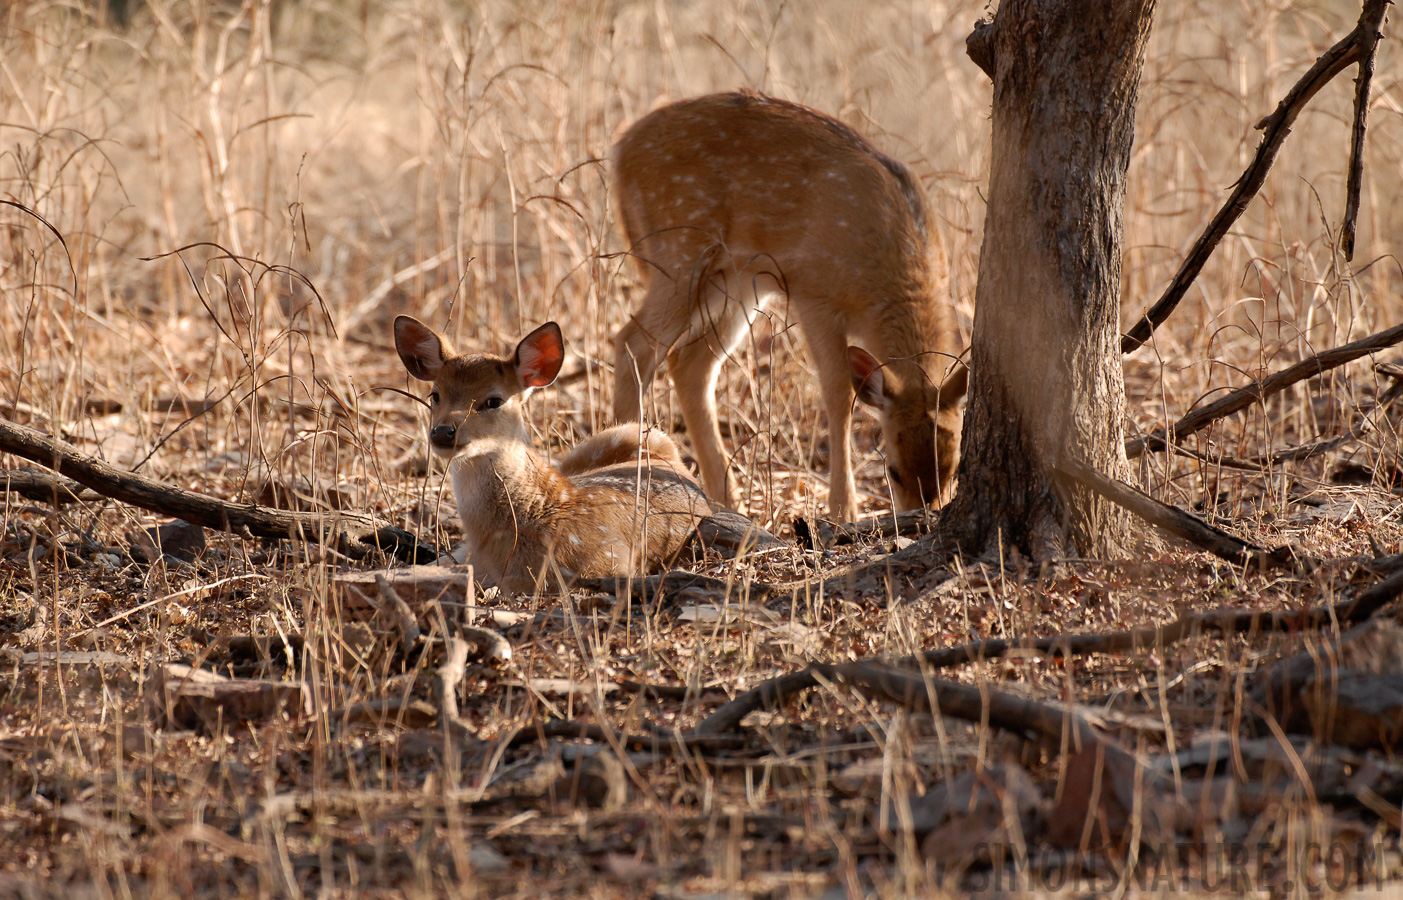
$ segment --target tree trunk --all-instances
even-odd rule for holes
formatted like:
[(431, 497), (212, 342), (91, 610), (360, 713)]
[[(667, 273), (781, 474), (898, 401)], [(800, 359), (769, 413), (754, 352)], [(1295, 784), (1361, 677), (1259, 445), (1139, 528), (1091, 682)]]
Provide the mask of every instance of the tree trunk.
[(1137, 91), (1155, 0), (1004, 0), (992, 25), (982, 26), (970, 39), (970, 54), (993, 77), (993, 147), (985, 235), (981, 253), (971, 357), (971, 382), (957, 495), (940, 518), (965, 553), (1015, 546), (1039, 559), (1073, 553), (1103, 557), (1122, 555), (1130, 544), (1131, 518), (1107, 501), (1057, 475), (1058, 464), (1070, 457), (1118, 479), (1129, 474), (1123, 444), (1125, 397), (1120, 351), (1119, 310), (1123, 205)]

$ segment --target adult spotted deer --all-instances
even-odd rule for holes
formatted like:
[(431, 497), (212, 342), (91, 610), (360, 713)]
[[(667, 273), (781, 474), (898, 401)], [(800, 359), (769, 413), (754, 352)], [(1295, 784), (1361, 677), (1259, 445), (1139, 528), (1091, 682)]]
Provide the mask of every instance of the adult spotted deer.
[(615, 418), (619, 422), (640, 421), (643, 397), (665, 355), (706, 489), (713, 499), (732, 506), (736, 498), (718, 426), (714, 390), (722, 360), (738, 345), (759, 313), (779, 300), (803, 329), (817, 372), (829, 426), (831, 515), (852, 521), (858, 509), (849, 447), (853, 393), (880, 416), (893, 499), (899, 511), (945, 501), (958, 457), (961, 402), (968, 372), (954, 363), (954, 332), (950, 307), (941, 295), (946, 273), (932, 246), (921, 195), (906, 167), (876, 150), (852, 128), (812, 109), (750, 93), (727, 93), (678, 102), (652, 112), (627, 129), (613, 153), (614, 189), (622, 226), (647, 289), (640, 306), (616, 337)]
[(546, 323), (521, 340), (512, 356), (454, 354), (444, 337), (412, 317), (399, 316), (393, 325), (398, 354), (412, 377), (431, 382), (429, 441), (436, 455), (450, 460), (450, 475), (465, 539), (453, 557), (474, 564), (477, 577), (511, 591), (529, 591), (556, 572), (563, 578), (639, 575), (672, 559), (694, 532), (698, 520), (711, 511), (700, 489), (689, 478), (674, 442), (663, 433), (633, 425), (615, 426), (582, 442), (553, 469), (531, 443), (523, 407), (528, 394), (553, 382), (564, 360), (564, 341), (557, 324)]

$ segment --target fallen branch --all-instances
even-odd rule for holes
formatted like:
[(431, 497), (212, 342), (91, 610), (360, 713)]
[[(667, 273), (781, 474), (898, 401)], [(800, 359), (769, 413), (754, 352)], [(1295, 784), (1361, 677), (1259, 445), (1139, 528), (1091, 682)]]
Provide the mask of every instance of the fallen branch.
[(1403, 381), (1395, 380), (1391, 386), (1380, 396), (1374, 406), (1360, 416), (1357, 422), (1345, 432), (1329, 438), (1324, 438), (1302, 445), (1277, 451), (1262, 457), (1252, 457), (1237, 461), (1244, 466), (1255, 467), (1261, 470), (1289, 461), (1299, 461), (1321, 455), (1362, 437), (1374, 430), (1375, 426), (1371, 420), (1375, 413), (1387, 410), (1403, 393)]
[(703, 593), (715, 598), (726, 598), (739, 587), (753, 600), (765, 600), (779, 588), (760, 582), (741, 583), (731, 580), (724, 580), (679, 569), (672, 569), (655, 575), (631, 578), (576, 578), (570, 585), (573, 590), (609, 594), (621, 599), (630, 599), (645, 604), (656, 602), (663, 594), (676, 598), (683, 592)]
[(1055, 843), (1084, 844), (1091, 836), (1102, 842), (1122, 843), (1138, 830), (1141, 839), (1153, 842), (1173, 835), (1177, 811), (1163, 774), (1114, 740), (1098, 733), (1087, 718), (1071, 706), (1030, 696), (1023, 696), (983, 685), (971, 685), (930, 678), (920, 672), (896, 669), (867, 662), (819, 667), (825, 679), (837, 682), (870, 698), (892, 702), (914, 712), (929, 712), (1032, 737), (1057, 748), (1062, 762), (1063, 791), (1049, 813), (1048, 835)]
[[(1323, 455), (1370, 433), (1375, 427), (1372, 418), (1375, 414), (1388, 408), (1403, 394), (1403, 382), (1396, 380), (1363, 415), (1346, 431), (1328, 438), (1321, 438), (1308, 443), (1275, 451), (1269, 454), (1244, 458), (1238, 458), (1219, 453), (1210, 454), (1198, 451), (1177, 442), (1166, 446), (1169, 451), (1219, 468), (1258, 473), (1263, 473), (1286, 462), (1297, 462)], [(1386, 364), (1379, 364), (1375, 368), (1380, 371), (1395, 368)]]
[[(1323, 54), (1280, 101), (1276, 110), (1256, 126), (1264, 133), (1255, 155), (1227, 200), (1197, 240), (1159, 300), (1147, 311), (1122, 340), (1122, 353), (1129, 353), (1142, 346), (1175, 309), (1199, 274), (1209, 257), (1261, 188), (1285, 139), (1289, 134), (1296, 118), (1313, 97), (1331, 80), (1351, 65), (1364, 60), (1366, 52), (1371, 59), (1387, 0), (1367, 0), (1358, 23), (1352, 31)], [(1362, 129), (1358, 139), (1362, 143)]]
[(898, 536), (917, 537), (922, 536), (934, 529), (939, 521), (939, 509), (923, 508), (861, 519), (856, 522), (837, 524), (822, 520), (812, 523), (801, 518), (794, 520), (796, 534), (809, 534), (809, 550), (859, 543), (866, 540), (885, 540)]
[(823, 679), (853, 687), (870, 698), (890, 701), (911, 711), (925, 711), (978, 723), (984, 722), (1002, 729), (1053, 741), (1060, 741), (1066, 731), (1077, 748), (1104, 740), (1085, 717), (1065, 705), (1014, 694), (984, 685), (972, 685), (927, 677), (918, 671), (893, 667), (870, 661), (857, 661), (836, 665), (815, 665), (813, 670)]
[(699, 543), (703, 550), (712, 550), (729, 559), (752, 554), (786, 549), (788, 544), (778, 539), (747, 518), (732, 511), (723, 509), (704, 517), (698, 524), (693, 540)]
[(1292, 567), (1296, 562), (1295, 553), (1287, 546), (1268, 551), (1217, 528), (1190, 513), (1159, 501), (1131, 486), (1110, 478), (1077, 460), (1068, 460), (1056, 468), (1058, 473), (1137, 515), (1151, 524), (1202, 549), (1238, 566), (1251, 566), (1259, 570), (1271, 567)]
[(1323, 624), (1328, 621), (1337, 621), (1343, 623), (1359, 623), (1368, 619), (1403, 593), (1403, 568), (1399, 568), (1388, 577), (1365, 590), (1353, 600), (1342, 601), (1331, 606), (1318, 608), (1312, 617), (1312, 624)]
[(709, 735), (729, 733), (735, 730), (743, 719), (752, 712), (776, 709), (791, 697), (820, 685), (812, 665), (801, 670), (765, 681), (721, 706), (700, 723), (694, 731), (699, 735)]
[(1363, 591), (1355, 599), (1298, 610), (1256, 610), (1218, 609), (1183, 617), (1161, 626), (1148, 626), (1102, 634), (1061, 634), (1029, 641), (994, 639), (975, 641), (955, 647), (937, 649), (896, 660), (897, 665), (910, 666), (918, 663), (937, 669), (1002, 657), (1015, 650), (1035, 652), (1061, 658), (1099, 653), (1120, 653), (1159, 649), (1208, 630), (1225, 635), (1235, 634), (1297, 631), (1327, 626), (1333, 623), (1350, 624), (1366, 621), (1403, 592), (1403, 567), (1398, 567), (1391, 575)]
[(612, 733), (599, 725), (559, 719), (547, 719), (520, 730), (508, 740), (508, 747), (520, 747), (541, 739), (557, 738), (589, 740), (607, 745), (614, 741), (626, 749), (647, 750), (656, 753), (683, 756), (692, 751), (712, 749), (719, 750), (733, 750), (747, 743), (743, 736), (721, 733), (684, 733), (673, 731), (629, 734), (620, 732)]
[[(1150, 626), (1102, 634), (1060, 634), (1029, 641), (987, 639), (882, 662), (887, 665), (910, 669), (918, 666), (939, 669), (1002, 657), (1014, 651), (1030, 651), (1062, 658), (1098, 653), (1113, 653), (1159, 649), (1208, 630), (1226, 634), (1293, 631), (1366, 621), (1403, 593), (1403, 559), (1393, 561), (1392, 573), (1352, 599), (1301, 610), (1252, 610), (1220, 609), (1187, 616), (1162, 626)], [(819, 686), (820, 665), (814, 665), (763, 682), (713, 711), (696, 729), (695, 734), (719, 734), (734, 731), (744, 717), (754, 711), (775, 709), (800, 692)]]
[(1127, 458), (1136, 458), (1146, 451), (1155, 452), (1166, 448), (1169, 443), (1203, 429), (1215, 421), (1242, 410), (1296, 383), (1319, 375), (1371, 353), (1393, 346), (1403, 340), (1403, 323), (1364, 338), (1318, 354), (1244, 387), (1236, 389), (1210, 404), (1190, 412), (1167, 430), (1125, 442)]
[(7, 470), (0, 473), (0, 490), (18, 494), (30, 500), (61, 506), (75, 502), (90, 502), (103, 499), (101, 494), (86, 488), (75, 481), (48, 473), (38, 472), (25, 468), (18, 470)]
[(651, 683), (625, 679), (620, 679), (615, 682), (620, 692), (631, 694), (647, 694), (661, 700), (684, 701), (694, 693), (693, 689), (683, 685), (672, 685)]
[(0, 450), (37, 463), (112, 499), (207, 527), (247, 537), (305, 540), (327, 545), (352, 558), (362, 558), (375, 551), (389, 552), (406, 561), (428, 562), (438, 558), (435, 550), (408, 532), (370, 516), (343, 512), (333, 513), (285, 511), (249, 504), (239, 504), (173, 486), (121, 469), (83, 453), (71, 445), (30, 428), (0, 419)]
[(313, 708), (311, 690), (305, 682), (261, 679), (229, 678), (206, 670), (178, 664), (166, 664), (154, 670), (149, 699), (161, 719), (177, 727), (203, 729), (214, 734), (221, 725), (238, 722), (258, 722), (285, 711), (294, 716), (311, 715)]

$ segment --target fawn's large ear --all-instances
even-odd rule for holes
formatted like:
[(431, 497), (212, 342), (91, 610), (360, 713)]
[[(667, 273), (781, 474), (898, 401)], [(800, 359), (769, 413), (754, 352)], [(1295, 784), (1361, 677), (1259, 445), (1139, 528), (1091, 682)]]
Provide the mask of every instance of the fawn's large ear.
[(884, 378), (881, 365), (870, 353), (856, 346), (848, 346), (848, 357), (850, 373), (857, 398), (862, 402), (877, 409), (885, 409), (889, 402), (884, 392)]
[(564, 342), (560, 327), (555, 322), (547, 322), (522, 339), (515, 351), (514, 363), (518, 377), (523, 387), (527, 389), (547, 386), (555, 380), (563, 364)]
[(431, 382), (435, 380), (447, 357), (453, 354), (443, 338), (427, 326), (413, 317), (401, 315), (394, 322), (394, 332), (396, 348), (401, 360), (411, 375), (418, 379)]

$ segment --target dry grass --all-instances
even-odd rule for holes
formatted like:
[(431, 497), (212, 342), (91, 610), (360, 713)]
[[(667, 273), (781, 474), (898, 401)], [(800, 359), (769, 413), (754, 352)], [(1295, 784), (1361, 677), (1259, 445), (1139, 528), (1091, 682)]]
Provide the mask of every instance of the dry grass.
[[(0, 414), (64, 436), (114, 463), (231, 499), (254, 499), (265, 482), (304, 483), (320, 500), (374, 510), (447, 543), (454, 527), (440, 474), (424, 475), (422, 424), (391, 345), (388, 322), (406, 312), (442, 327), (460, 347), (503, 347), (541, 320), (560, 320), (588, 375), (535, 401), (543, 444), (554, 447), (602, 424), (609, 406), (611, 336), (631, 307), (635, 284), (614, 234), (603, 159), (619, 129), (663, 100), (744, 85), (835, 112), (910, 165), (926, 189), (951, 265), (950, 296), (969, 335), (987, 169), (989, 86), (962, 49), (981, 4), (515, 3), (158, 0), (132, 5), (126, 26), (81, 4), (14, 0), (0, 8), (0, 200), (0, 230)], [(142, 511), (94, 503), (55, 511), (10, 497), (0, 544), (0, 643), (14, 651), (99, 649), (129, 656), (129, 666), (72, 668), (9, 662), (0, 711), (0, 860), (0, 889), (70, 896), (559, 894), (684, 896), (690, 890), (791, 897), (838, 886), (888, 896), (961, 886), (923, 863), (915, 844), (871, 828), (881, 798), (1008, 750), (991, 732), (946, 726), (825, 691), (748, 730), (745, 751), (728, 759), (631, 757), (626, 804), (601, 812), (560, 797), (474, 806), (458, 792), (554, 751), (554, 742), (494, 743), (553, 714), (627, 730), (692, 724), (721, 697), (807, 660), (903, 653), (978, 637), (1115, 629), (1223, 604), (1299, 607), (1333, 597), (1350, 570), (1342, 563), (1302, 578), (1249, 577), (1183, 552), (1129, 563), (1079, 563), (1050, 583), (1011, 560), (970, 562), (946, 586), (899, 603), (858, 606), (828, 596), (729, 623), (575, 612), (522, 640), (508, 672), (473, 671), (463, 714), (489, 743), (454, 766), (414, 733), (307, 718), (193, 733), (148, 728), (140, 696), (151, 663), (205, 656), (199, 632), (307, 635), (301, 667), (323, 712), (406, 686), (388, 667), (414, 663), (363, 657), (345, 645), (327, 584), (337, 562), (297, 547), (262, 547), (220, 535), (195, 565), (136, 564), (127, 536), (154, 521)], [(1126, 364), (1132, 434), (1171, 422), (1203, 397), (1403, 319), (1397, 241), (1403, 222), (1403, 122), (1396, 43), (1381, 44), (1358, 248), (1352, 265), (1336, 255), (1352, 90), (1341, 79), (1303, 115), (1265, 188), (1168, 325)], [(1358, 14), (1351, 3), (1168, 4), (1159, 14), (1144, 77), (1126, 214), (1125, 319), (1151, 303), (1256, 146), (1254, 124)], [(1329, 455), (1251, 475), (1187, 457), (1145, 456), (1142, 483), (1168, 503), (1205, 508), (1268, 543), (1292, 542), (1332, 560), (1399, 550), (1396, 419)], [(802, 344), (779, 324), (764, 327), (723, 375), (722, 409), (753, 514), (778, 532), (826, 507), (823, 416)], [(1170, 732), (1129, 737), (1157, 750), (1218, 726), (1238, 678), (1299, 639), (1199, 640), (1157, 654), (1067, 667), (1021, 661), (966, 667), (959, 674), (1173, 719)], [(1381, 386), (1359, 363), (1294, 389), (1193, 439), (1196, 450), (1244, 459), (1347, 429)], [(1276, 852), (1345, 833), (1338, 812), (1302, 799), (1277, 810), (1279, 828), (1257, 835)], [(874, 420), (860, 417), (856, 451), (869, 511), (884, 508)], [(681, 702), (606, 694), (597, 682), (614, 676), (694, 687)], [(757, 569), (713, 562), (714, 573), (781, 580), (808, 563), (797, 555)], [(535, 676), (574, 677), (597, 688), (562, 699), (518, 686)], [(887, 774), (849, 796), (832, 785), (850, 765), (878, 760)], [(312, 799), (285, 818), (259, 818), (267, 798), (301, 792)], [(1263, 891), (1282, 889), (1274, 863), (1252, 869)], [(656, 416), (676, 420), (668, 390), (656, 390)]]

